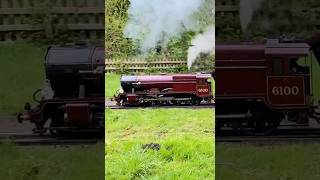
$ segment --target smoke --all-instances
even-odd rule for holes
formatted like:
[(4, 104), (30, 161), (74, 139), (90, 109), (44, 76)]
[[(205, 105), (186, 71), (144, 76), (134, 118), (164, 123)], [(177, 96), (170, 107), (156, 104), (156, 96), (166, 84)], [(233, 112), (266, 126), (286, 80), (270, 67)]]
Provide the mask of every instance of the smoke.
[(141, 51), (144, 53), (160, 44), (163, 47), (165, 47), (171, 38), (178, 37), (185, 31), (192, 30), (197, 28), (197, 24), (192, 16), (200, 7), (204, 0), (130, 0), (130, 6), (128, 10), (129, 20), (125, 28), (124, 33), (126, 37), (134, 39), (139, 43)]
[(253, 13), (260, 8), (261, 4), (262, 4), (263, 0), (240, 0), (240, 20), (242, 31), (243, 33), (247, 32), (247, 28), (252, 19)]
[(201, 53), (210, 53), (214, 51), (215, 43), (215, 30), (214, 26), (210, 26), (204, 33), (198, 35), (193, 39), (191, 43), (192, 45), (188, 50), (188, 57), (187, 64), (189, 70), (196, 59), (200, 54)]

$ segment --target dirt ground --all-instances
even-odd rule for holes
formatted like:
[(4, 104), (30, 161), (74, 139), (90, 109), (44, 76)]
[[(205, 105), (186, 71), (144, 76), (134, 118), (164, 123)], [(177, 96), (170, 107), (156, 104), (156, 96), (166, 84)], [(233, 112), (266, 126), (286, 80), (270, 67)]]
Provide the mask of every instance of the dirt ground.
[(105, 107), (114, 106), (116, 106), (116, 102), (115, 101), (111, 101), (106, 99), (105, 102)]
[(0, 133), (18, 133), (25, 134), (32, 133), (32, 129), (34, 128), (34, 124), (30, 123), (31, 122), (27, 122), (19, 123), (16, 118), (17, 117), (6, 115), (0, 115)]

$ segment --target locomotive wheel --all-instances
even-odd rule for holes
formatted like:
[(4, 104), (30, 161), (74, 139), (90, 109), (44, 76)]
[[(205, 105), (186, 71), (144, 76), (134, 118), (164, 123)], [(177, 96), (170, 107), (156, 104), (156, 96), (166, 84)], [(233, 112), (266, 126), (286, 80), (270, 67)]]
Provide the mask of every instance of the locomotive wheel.
[(52, 128), (56, 127), (53, 125), (52, 126), (52, 122), (51, 124), (50, 122), (50, 134), (55, 137), (61, 136), (59, 135), (61, 134), (59, 130), (55, 129), (51, 129)]
[(202, 100), (203, 99), (199, 98), (196, 97), (192, 99), (192, 104), (195, 105), (200, 105), (200, 104)]
[(58, 127), (62, 125), (60, 124), (64, 122), (60, 120), (62, 119), (57, 117), (52, 117), (50, 124), (50, 134), (54, 136), (55, 137), (57, 137), (65, 135), (65, 132), (61, 130), (55, 129), (53, 128)]
[(181, 101), (177, 100), (173, 100), (171, 101), (174, 105), (178, 106), (181, 105)]
[(290, 112), (292, 113), (288, 113), (287, 117), (288, 115), (288, 120), (292, 122), (297, 122), (299, 119), (299, 113), (297, 112)]
[(278, 127), (282, 117), (279, 113), (273, 112), (267, 108), (262, 106), (254, 106), (249, 109), (248, 113), (247, 113), (249, 117), (245, 120), (245, 122), (241, 124), (240, 129), (243, 132), (248, 135), (267, 135), (271, 133)]

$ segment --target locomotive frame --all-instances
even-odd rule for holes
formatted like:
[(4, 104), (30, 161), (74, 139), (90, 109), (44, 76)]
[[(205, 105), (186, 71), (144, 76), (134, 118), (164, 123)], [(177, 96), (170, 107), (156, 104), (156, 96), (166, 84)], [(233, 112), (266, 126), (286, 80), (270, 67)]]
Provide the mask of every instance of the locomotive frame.
[[(122, 87), (123, 92), (119, 92), (114, 96), (113, 100), (117, 102), (118, 105), (127, 106), (154, 105), (170, 105), (191, 104), (196, 105), (200, 104), (204, 100), (210, 103), (213, 98), (210, 79), (213, 77), (209, 74), (176, 74), (168, 75), (162, 74), (164, 75), (136, 76), (123, 76), (121, 81)], [(135, 80), (129, 83), (129, 88), (125, 83), (125, 79), (133, 79)]]
[[(312, 93), (312, 85), (310, 72), (313, 67), (301, 66), (296, 63), (299, 59), (304, 58), (305, 62), (310, 49), (309, 45), (305, 43), (283, 43), (276, 40), (268, 41), (266, 45), (258, 44), (216, 45), (216, 65), (215, 69), (216, 83), (216, 126), (217, 130), (225, 126), (231, 127), (251, 135), (265, 135), (270, 133), (278, 127), (283, 118), (297, 122), (295, 123), (303, 123), (313, 110)], [(298, 122), (300, 118), (301, 122)]]
[[(80, 44), (71, 46), (52, 46), (48, 48), (45, 60), (46, 78), (46, 82), (45, 86), (42, 90), (38, 90), (34, 93), (33, 98), (38, 104), (32, 108), (30, 103), (26, 103), (24, 111), (19, 113), (17, 118), (19, 122), (29, 121), (35, 124), (34, 133), (44, 134), (48, 129), (54, 136), (59, 136), (69, 132), (95, 132), (104, 135), (104, 108), (105, 103), (104, 90), (104, 48), (101, 46), (96, 46)], [(41, 92), (42, 94), (41, 99), (37, 101), (36, 95)], [(48, 121), (50, 122), (49, 127), (45, 127)]]

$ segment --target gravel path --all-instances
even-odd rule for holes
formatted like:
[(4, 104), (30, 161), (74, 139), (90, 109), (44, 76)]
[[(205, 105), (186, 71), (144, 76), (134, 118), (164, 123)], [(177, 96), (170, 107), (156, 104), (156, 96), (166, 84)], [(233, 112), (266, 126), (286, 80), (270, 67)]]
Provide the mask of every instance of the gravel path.
[(29, 122), (18, 123), (16, 117), (7, 115), (0, 115), (0, 133), (28, 133), (32, 134), (33, 133), (32, 130), (34, 128), (34, 124), (33, 124)]

